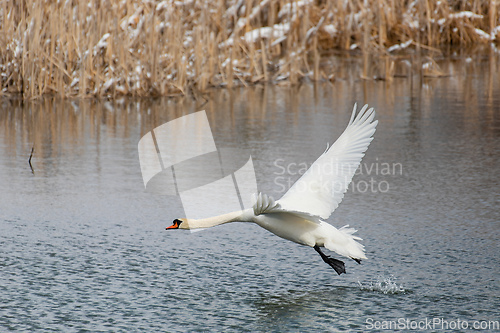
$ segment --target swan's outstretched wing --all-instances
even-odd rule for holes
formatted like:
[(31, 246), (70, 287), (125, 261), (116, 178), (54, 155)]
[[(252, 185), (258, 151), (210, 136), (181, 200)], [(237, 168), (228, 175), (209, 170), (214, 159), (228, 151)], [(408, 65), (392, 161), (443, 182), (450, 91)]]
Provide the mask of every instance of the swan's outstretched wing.
[(310, 214), (306, 212), (302, 212), (291, 209), (283, 209), (277, 201), (272, 197), (262, 193), (259, 193), (254, 195), (253, 199), (254, 203), (253, 208), (255, 216), (266, 214), (274, 214), (283, 213), (292, 214), (303, 219), (311, 221), (311, 222), (320, 223), (321, 221), (319, 217), (315, 215)]
[(324, 219), (328, 218), (341, 202), (348, 187), (373, 137), (378, 121), (373, 121), (375, 114), (373, 108), (368, 109), (366, 104), (356, 116), (356, 104), (355, 104), (349, 124), (337, 141), (318, 158), (297, 182), (276, 202), (281, 209), (301, 212), (318, 216)]

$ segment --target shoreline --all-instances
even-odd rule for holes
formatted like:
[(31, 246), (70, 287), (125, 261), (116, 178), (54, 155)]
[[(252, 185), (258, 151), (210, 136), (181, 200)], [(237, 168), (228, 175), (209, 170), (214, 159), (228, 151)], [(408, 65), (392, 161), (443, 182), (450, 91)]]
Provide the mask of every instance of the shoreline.
[(401, 3), (387, 0), (349, 2), (341, 6), (337, 3), (307, 0), (293, 1), (265, 0), (254, 2), (248, 0), (214, 4), (200, 1), (165, 1), (147, 2), (132, 0), (79, 3), (68, 2), (43, 4), (34, 0), (26, 0), (18, 7), (11, 1), (0, 4), (1, 32), (0, 45), (4, 52), (0, 53), (0, 96), (18, 96), (29, 99), (50, 95), (61, 97), (101, 97), (114, 98), (118, 96), (155, 97), (162, 96), (200, 94), (214, 87), (248, 86), (258, 83), (298, 84), (303, 80), (320, 81), (334, 81), (338, 76), (339, 69), (329, 65), (332, 54), (361, 59), (363, 66), (360, 79), (389, 81), (401, 75), (438, 77), (447, 75), (435, 62), (452, 48), (489, 50), (490, 56), (500, 54), (500, 5), (494, 1), (465, 1), (458, 5), (451, 1)]

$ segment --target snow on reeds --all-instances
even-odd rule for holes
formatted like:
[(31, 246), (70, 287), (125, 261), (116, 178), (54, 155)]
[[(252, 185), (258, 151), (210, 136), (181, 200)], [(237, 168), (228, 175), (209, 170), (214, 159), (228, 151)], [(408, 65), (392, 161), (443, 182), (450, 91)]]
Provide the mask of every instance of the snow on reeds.
[[(210, 87), (244, 85), (267, 81), (282, 81), (295, 83), (307, 76), (315, 80), (333, 78), (335, 73), (325, 72), (319, 62), (333, 51), (360, 54), (368, 61), (368, 57), (379, 56), (386, 65), (386, 78), (392, 75), (393, 60), (386, 58), (402, 52), (437, 51), (450, 45), (469, 46), (480, 43), (496, 43), (500, 40), (499, 7), (497, 0), (431, 1), (359, 0), (331, 1), (309, 0), (176, 0), (154, 1), (150, 0), (66, 1), (44, 0), (5, 0), (0, 3), (0, 89), (2, 94), (20, 94), (26, 99), (48, 94), (67, 96), (111, 96), (122, 95), (151, 96), (184, 94), (205, 90)], [(367, 64), (360, 76), (370, 78)]]

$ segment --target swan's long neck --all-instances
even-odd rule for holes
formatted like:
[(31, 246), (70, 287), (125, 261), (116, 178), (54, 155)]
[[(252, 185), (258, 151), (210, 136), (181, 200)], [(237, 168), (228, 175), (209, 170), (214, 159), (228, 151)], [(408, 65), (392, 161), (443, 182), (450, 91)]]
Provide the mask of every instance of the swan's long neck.
[(201, 219), (187, 219), (187, 225), (183, 226), (183, 222), (180, 227), (182, 227), (189, 229), (203, 228), (207, 228), (230, 222), (252, 222), (253, 211), (251, 208), (246, 210), (233, 212), (217, 216)]

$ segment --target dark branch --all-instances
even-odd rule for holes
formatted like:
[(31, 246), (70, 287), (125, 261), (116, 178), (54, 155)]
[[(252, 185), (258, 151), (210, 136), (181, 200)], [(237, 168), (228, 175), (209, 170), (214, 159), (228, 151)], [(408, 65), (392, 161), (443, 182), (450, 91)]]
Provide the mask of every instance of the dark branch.
[(32, 166), (31, 162), (33, 155), (34, 150), (34, 146), (33, 145), (29, 159), (29, 164), (32, 172), (34, 175), (34, 170)]

